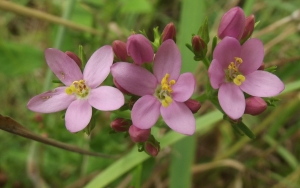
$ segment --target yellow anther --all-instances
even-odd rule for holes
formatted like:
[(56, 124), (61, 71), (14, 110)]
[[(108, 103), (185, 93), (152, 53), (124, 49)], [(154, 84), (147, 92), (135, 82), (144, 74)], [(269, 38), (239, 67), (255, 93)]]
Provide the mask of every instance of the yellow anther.
[(168, 107), (169, 105), (169, 104), (166, 100), (162, 100), (161, 103), (163, 107)]
[(240, 86), (245, 80), (245, 76), (241, 75), (237, 75), (233, 80), (234, 83), (238, 86)]
[(235, 61), (239, 64), (243, 63), (243, 62), (242, 58), (236, 57), (234, 57)]
[(166, 95), (165, 100), (166, 102), (170, 104), (171, 102), (172, 104), (172, 100), (173, 101), (171, 97), (167, 96)]
[(79, 97), (86, 97), (89, 93), (89, 88), (85, 85), (85, 81), (84, 80), (80, 80), (78, 81), (74, 81), (70, 86), (65, 89), (65, 92), (69, 95), (76, 94), (78, 98)]
[(177, 82), (174, 80), (170, 80), (169, 84), (172, 85), (173, 85)]

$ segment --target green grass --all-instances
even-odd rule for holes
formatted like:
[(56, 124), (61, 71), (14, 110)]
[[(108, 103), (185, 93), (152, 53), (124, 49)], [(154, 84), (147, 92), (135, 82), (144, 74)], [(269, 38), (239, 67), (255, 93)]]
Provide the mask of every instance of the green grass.
[[(153, 28), (158, 26), (161, 32), (167, 23), (174, 22), (177, 28), (177, 41), (182, 54), (184, 72), (189, 71), (194, 72), (197, 79), (196, 97), (203, 93), (207, 79), (205, 68), (198, 62), (194, 61), (192, 53), (184, 47), (185, 43), (190, 43), (191, 35), (195, 33), (204, 20), (204, 16), (208, 17), (211, 37), (215, 36), (221, 15), (234, 5), (224, 0), (201, 1), (194, 5), (192, 0), (181, 1), (145, 0), (134, 1), (116, 0), (109, 1), (101, 0), (76, 0), (69, 17), (72, 22), (99, 30), (98, 35), (66, 28), (62, 38), (58, 38), (59, 25), (28, 16), (20, 15), (0, 9), (0, 102), (0, 114), (13, 118), (32, 132), (89, 150), (108, 154), (121, 156), (118, 160), (84, 156), (42, 144), (37, 144), (32, 141), (0, 130), (1, 143), (0, 148), (0, 188), (5, 182), (5, 187), (84, 187), (129, 187), (133, 185), (137, 187), (205, 187), (209, 188), (222, 187), (300, 187), (299, 177), (300, 141), (299, 100), (300, 82), (300, 34), (293, 32), (283, 38), (278, 38), (300, 24), (300, 20), (293, 20), (258, 36), (269, 49), (266, 53), (264, 60), (266, 67), (273, 65), (278, 67), (276, 73), (286, 84), (286, 90), (278, 96), (280, 100), (275, 107), (271, 107), (259, 116), (244, 115), (244, 121), (257, 137), (252, 140), (244, 136), (237, 136), (228, 122), (220, 121), (221, 116), (209, 101), (204, 102), (200, 111), (197, 115), (197, 133), (191, 138), (172, 132), (164, 134), (155, 129), (154, 131), (162, 148), (158, 157), (152, 158), (143, 153), (139, 153), (128, 137), (121, 134), (109, 134), (110, 113), (100, 113), (95, 128), (89, 138), (83, 133), (72, 134), (66, 130), (62, 116), (63, 112), (51, 114), (36, 114), (25, 107), (31, 97), (42, 92), (45, 87), (47, 68), (42, 52), (47, 48), (57, 47), (63, 51), (71, 51), (78, 52), (78, 45), (83, 45), (88, 58), (99, 46), (110, 44), (116, 39), (124, 41), (134, 31), (145, 30), (151, 40), (153, 36)], [(241, 1), (238, 5), (244, 8), (247, 15), (253, 14), (260, 23), (255, 31), (254, 36), (277, 21), (290, 15), (300, 7), (300, 2), (296, 0), (288, 1), (278, 0), (250, 1)], [(30, 0), (14, 1), (13, 3), (39, 10), (62, 17), (68, 8), (70, 1)], [(228, 159), (244, 166), (243, 170), (220, 163)], [(58, 84), (48, 83), (50, 88), (54, 88)], [(43, 181), (33, 180), (32, 175)], [(108, 79), (105, 83), (109, 85), (113, 83)], [(37, 171), (28, 171), (33, 168)]]

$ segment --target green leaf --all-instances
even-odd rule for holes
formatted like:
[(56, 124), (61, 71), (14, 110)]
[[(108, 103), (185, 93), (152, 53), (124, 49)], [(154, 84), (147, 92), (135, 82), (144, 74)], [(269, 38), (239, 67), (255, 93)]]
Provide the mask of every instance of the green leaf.
[(210, 39), (209, 37), (208, 22), (208, 18), (206, 17), (204, 21), (203, 25), (201, 25), (199, 29), (198, 34), (205, 42), (207, 44), (208, 44)]

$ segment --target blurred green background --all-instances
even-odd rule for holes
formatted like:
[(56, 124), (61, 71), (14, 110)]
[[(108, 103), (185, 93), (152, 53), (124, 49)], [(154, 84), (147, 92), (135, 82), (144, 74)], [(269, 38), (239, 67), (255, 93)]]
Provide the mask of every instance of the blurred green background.
[[(300, 37), (299, 33), (300, 23), (300, 1), (296, 0), (182, 0), (9, 0), (12, 8), (8, 10), (0, 0), (0, 114), (11, 117), (35, 133), (89, 150), (114, 155), (127, 156), (119, 163), (112, 159), (85, 156), (38, 143), (0, 130), (0, 187), (12, 187), (16, 188), (31, 187), (107, 187), (179, 188), (187, 187), (224, 188), (282, 187), (295, 188), (300, 187), (300, 123), (299, 118), (300, 92)], [(236, 136), (229, 123), (222, 121), (219, 113), (214, 113), (215, 107), (209, 102), (205, 102), (196, 116), (199, 130), (193, 137), (187, 137), (174, 133), (168, 137), (157, 131), (158, 139), (164, 147), (156, 158), (150, 158), (144, 153), (139, 153), (130, 140), (121, 134), (109, 134), (110, 113), (100, 113), (95, 128), (89, 138), (83, 133), (72, 134), (66, 130), (62, 116), (63, 112), (52, 114), (37, 114), (28, 110), (26, 105), (30, 98), (48, 89), (56, 87), (56, 84), (47, 84), (49, 76), (43, 53), (46, 48), (56, 47), (63, 51), (78, 52), (78, 46), (82, 44), (88, 57), (98, 48), (118, 39), (124, 41), (134, 31), (145, 30), (149, 38), (153, 40), (153, 28), (158, 26), (160, 31), (171, 21), (177, 26), (177, 43), (182, 53), (183, 65), (183, 72), (190, 71), (194, 73), (198, 81), (195, 96), (203, 94), (207, 80), (206, 71), (202, 64), (193, 60), (193, 54), (185, 48), (185, 43), (190, 43), (192, 34), (196, 33), (206, 16), (208, 17), (211, 38), (216, 35), (221, 16), (228, 10), (236, 5), (242, 7), (247, 15), (254, 14), (259, 23), (253, 36), (262, 40), (265, 45), (265, 66), (278, 66), (276, 74), (285, 82), (286, 89), (280, 97), (277, 107), (270, 108), (262, 114), (256, 117), (245, 115), (244, 121), (256, 135), (257, 139), (251, 140), (245, 136)], [(19, 6), (32, 10), (37, 10), (46, 14), (57, 16), (54, 20), (48, 21), (40, 15), (34, 17), (28, 13), (21, 13)], [(80, 30), (71, 24), (63, 28), (59, 23), (63, 17), (73, 23), (85, 27)], [(107, 79), (107, 84), (112, 84), (111, 79)], [(124, 169), (121, 162), (127, 165)]]

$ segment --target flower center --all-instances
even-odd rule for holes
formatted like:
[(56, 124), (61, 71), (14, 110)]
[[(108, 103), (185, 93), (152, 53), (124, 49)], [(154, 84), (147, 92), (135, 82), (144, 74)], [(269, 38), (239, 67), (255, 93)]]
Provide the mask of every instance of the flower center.
[(232, 82), (238, 86), (239, 86), (246, 80), (245, 76), (240, 73), (238, 68), (243, 62), (243, 60), (242, 59), (238, 57), (234, 57), (234, 59), (235, 61), (230, 63), (228, 66), (228, 69), (224, 72), (226, 72), (226, 79), (228, 82)]
[(66, 88), (65, 92), (69, 95), (75, 94), (78, 98), (86, 98), (84, 97), (88, 96), (90, 90), (88, 86), (87, 87), (84, 80), (80, 80), (78, 81), (74, 81), (70, 86)]
[(164, 107), (168, 107), (172, 102), (173, 101), (171, 93), (173, 92), (172, 87), (176, 82), (175, 80), (171, 80), (169, 81), (170, 74), (166, 73), (166, 75), (162, 78), (161, 83), (161, 85), (157, 87), (156, 92), (155, 90), (155, 95)]

